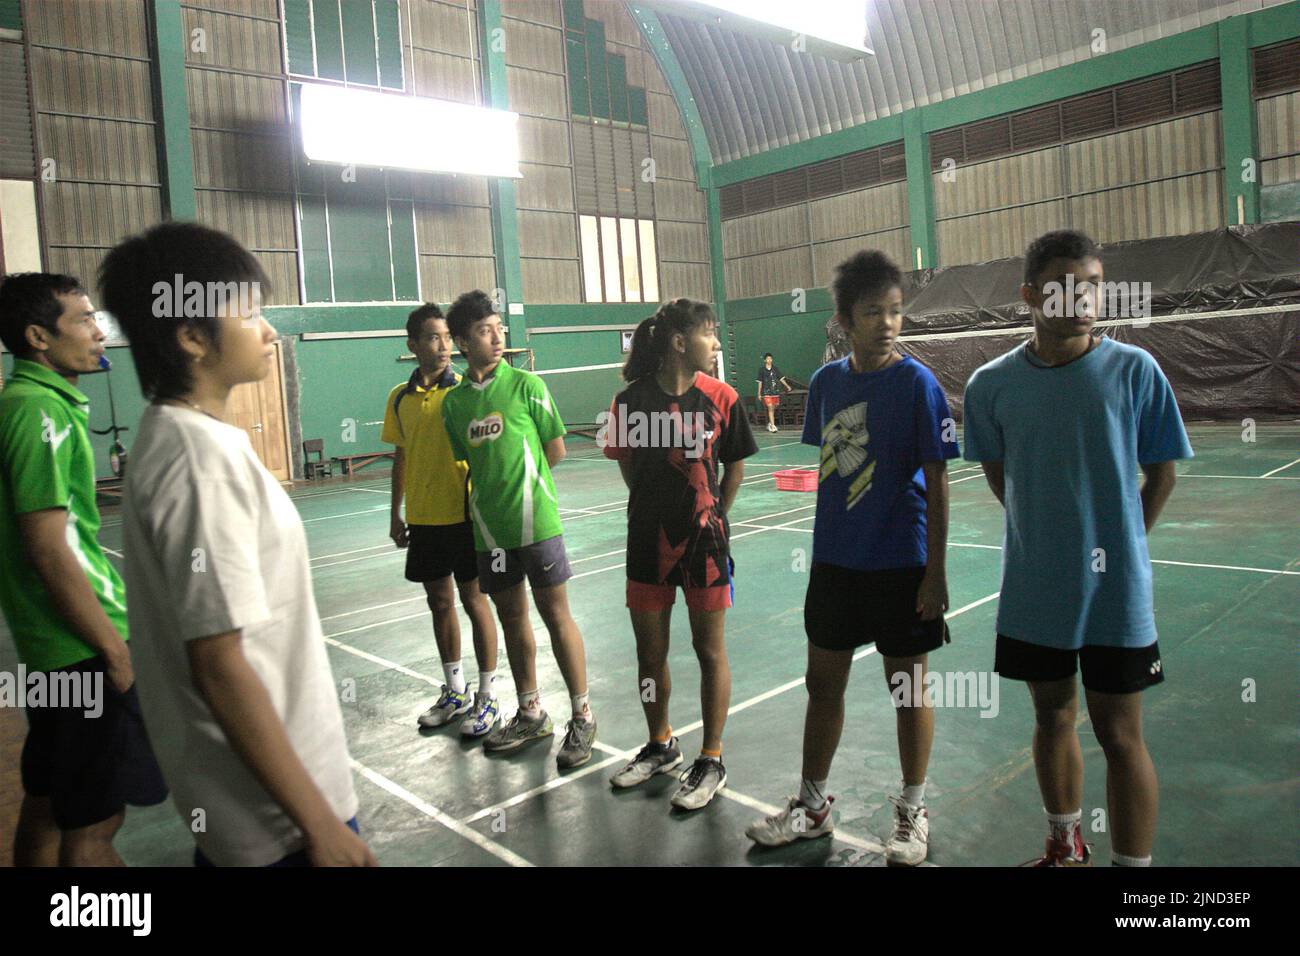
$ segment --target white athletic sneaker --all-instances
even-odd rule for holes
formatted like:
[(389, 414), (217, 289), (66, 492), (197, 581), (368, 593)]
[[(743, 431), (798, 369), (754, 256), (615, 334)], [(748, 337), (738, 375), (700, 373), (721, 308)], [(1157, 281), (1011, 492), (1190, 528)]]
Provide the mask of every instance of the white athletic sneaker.
[(460, 724), (460, 732), (462, 736), (477, 738), (482, 737), (490, 733), (497, 723), (499, 718), (499, 703), (497, 698), (485, 693), (475, 693), (472, 706)]
[(678, 809), (690, 811), (701, 809), (709, 803), (718, 792), (725, 789), (727, 778), (725, 768), (720, 759), (701, 756), (695, 761), (690, 769), (681, 775), (682, 784), (670, 800), (671, 804)]
[(928, 855), (928, 812), (925, 807), (913, 808), (900, 796), (890, 795), (889, 799), (896, 809), (893, 831), (885, 847), (886, 862), (890, 865), (915, 866), (923, 862)]
[(820, 811), (815, 812), (803, 806), (796, 796), (791, 796), (783, 810), (777, 814), (754, 822), (746, 829), (746, 835), (758, 844), (768, 847), (784, 846), (800, 839), (812, 839), (832, 834), (834, 829), (831, 808), (835, 798), (828, 795), (826, 806)]
[(441, 685), (441, 694), (437, 701), (424, 713), (419, 716), (418, 721), (420, 726), (427, 729), (441, 727), (469, 712), (472, 700), (468, 685), (464, 692), (457, 693), (445, 685)]

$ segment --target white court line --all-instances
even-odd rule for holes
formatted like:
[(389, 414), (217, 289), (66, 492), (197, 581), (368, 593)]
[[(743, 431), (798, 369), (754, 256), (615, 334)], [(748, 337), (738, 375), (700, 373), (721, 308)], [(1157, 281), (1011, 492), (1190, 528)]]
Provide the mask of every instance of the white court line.
[(309, 523), (327, 520), (332, 520), (345, 517), (375, 513), (390, 510), (388, 506), (382, 506), (380, 507), (359, 511), (302, 519), (302, 523)]
[(535, 865), (523, 857), (463, 824), (437, 808), (411, 793), (391, 780), (354, 759), (350, 758), (352, 768), (371, 782), (392, 795), (397, 797), (443, 826), (511, 866), (520, 867), (531, 867)]
[[(441, 683), (433, 678), (394, 662), (338, 641), (332, 636), (325, 636), (324, 640), (328, 644), (346, 652), (427, 683), (435, 687), (440, 687)], [(344, 634), (351, 633), (351, 631), (338, 632)]]
[(1196, 474), (1185, 473), (1175, 475), (1178, 480), (1185, 478), (1227, 479), (1250, 480), (1283, 480), (1300, 481), (1300, 477), (1282, 476), (1275, 476), (1271, 474), (1264, 476), (1230, 475)]
[(391, 490), (373, 489), (362, 487), (350, 487), (344, 490), (356, 492), (367, 492), (391, 496)]
[(598, 762), (592, 763), (566, 775), (553, 778), (538, 786), (472, 814), (460, 822), (464, 825), (468, 825), (495, 813), (518, 805), (531, 799), (628, 759), (626, 755), (619, 753)]
[(969, 475), (965, 477), (949, 481), (949, 485), (953, 485), (978, 478), (983, 477), (982, 472), (973, 475)]
[(101, 546), (101, 550), (109, 554), (111, 554), (120, 558), (124, 558), (124, 556), (121, 552), (105, 547)]
[(1259, 477), (1264, 478), (1268, 478), (1299, 463), (1300, 463), (1300, 458), (1295, 459), (1297, 460), (1292, 461), (1287, 464), (1272, 470)]
[[(1253, 572), (1293, 576), (1300, 576), (1300, 571), (1280, 569), (1270, 569), (1242, 566), (1232, 566), (1216, 564), (1185, 562), (1161, 559), (1150, 559), (1153, 564)], [(778, 530), (799, 533), (813, 533), (812, 529), (789, 527), (790, 522), (777, 526), (757, 526), (741, 522), (744, 526), (755, 527), (759, 530)], [(983, 549), (1001, 551), (1001, 546), (995, 546), (965, 543), (949, 542), (947, 547)]]
[(323, 560), (333, 557), (337, 557), (377, 550), (392, 546), (391, 542), (388, 543), (340, 552), (314, 556), (309, 559), (313, 562)]

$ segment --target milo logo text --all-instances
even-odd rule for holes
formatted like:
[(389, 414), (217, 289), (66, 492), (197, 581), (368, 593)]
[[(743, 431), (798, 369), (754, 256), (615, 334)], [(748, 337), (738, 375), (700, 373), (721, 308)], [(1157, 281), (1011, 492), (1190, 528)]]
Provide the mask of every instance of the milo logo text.
[(480, 420), (471, 420), (467, 430), (467, 437), (471, 446), (478, 447), (485, 441), (491, 441), (497, 439), (503, 433), (503, 420), (500, 413), (495, 412)]

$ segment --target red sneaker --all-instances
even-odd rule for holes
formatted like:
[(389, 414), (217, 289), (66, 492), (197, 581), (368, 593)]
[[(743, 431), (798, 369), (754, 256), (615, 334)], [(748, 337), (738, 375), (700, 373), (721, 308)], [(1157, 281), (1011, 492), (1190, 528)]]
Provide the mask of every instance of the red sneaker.
[(1046, 842), (1045, 854), (1039, 859), (1026, 862), (1021, 866), (1049, 867), (1091, 866), (1091, 847), (1083, 841), (1081, 827), (1076, 822), (1069, 840), (1060, 840), (1050, 835)]

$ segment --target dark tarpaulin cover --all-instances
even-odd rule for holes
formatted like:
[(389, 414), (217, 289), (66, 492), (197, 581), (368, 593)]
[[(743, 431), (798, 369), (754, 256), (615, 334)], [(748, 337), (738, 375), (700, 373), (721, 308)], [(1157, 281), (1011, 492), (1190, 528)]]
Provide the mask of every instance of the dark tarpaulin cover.
[[(1280, 312), (1106, 327), (1101, 331), (1115, 339), (1142, 347), (1153, 355), (1172, 384), (1184, 418), (1278, 418), (1300, 416), (1300, 311)], [(1283, 222), (1230, 228), (1185, 236), (1146, 239), (1101, 246), (1105, 281), (1151, 283), (1150, 317), (1300, 304), (1300, 222)], [(905, 316), (900, 348), (932, 368), (959, 416), (965, 383), (980, 365), (1007, 352), (1028, 338), (1028, 332), (908, 341), (909, 335), (1025, 329), (1031, 324), (1028, 308), (1018, 296), (1023, 277), (1022, 257), (979, 264), (907, 273), (904, 282)], [(833, 318), (827, 325), (827, 361), (848, 354), (848, 341)]]

